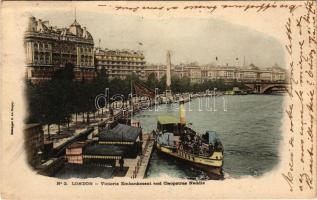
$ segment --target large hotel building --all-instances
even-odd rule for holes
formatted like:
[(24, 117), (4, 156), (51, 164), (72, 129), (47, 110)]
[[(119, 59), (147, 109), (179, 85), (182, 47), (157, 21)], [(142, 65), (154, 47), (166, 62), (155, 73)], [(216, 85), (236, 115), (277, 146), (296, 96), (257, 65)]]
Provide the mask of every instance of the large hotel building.
[(91, 79), (95, 77), (94, 56), (94, 43), (93, 38), (90, 33), (75, 20), (68, 28), (57, 28), (49, 25), (47, 21), (43, 21), (34, 17), (30, 17), (28, 27), (25, 33), (24, 38), (26, 54), (27, 74), (28, 79), (35, 83), (50, 79), (55, 70), (65, 66), (65, 64), (70, 63), (74, 64), (75, 77), (77, 80), (84, 79)]
[(133, 73), (135, 73), (139, 78), (144, 80), (146, 78), (145, 75), (145, 59), (143, 53), (139, 51), (125, 50), (112, 50), (106, 49), (96, 48), (95, 55), (96, 62), (96, 66), (97, 70), (104, 69), (107, 71), (108, 76), (110, 79), (114, 78), (118, 78), (123, 79), (129, 75)]

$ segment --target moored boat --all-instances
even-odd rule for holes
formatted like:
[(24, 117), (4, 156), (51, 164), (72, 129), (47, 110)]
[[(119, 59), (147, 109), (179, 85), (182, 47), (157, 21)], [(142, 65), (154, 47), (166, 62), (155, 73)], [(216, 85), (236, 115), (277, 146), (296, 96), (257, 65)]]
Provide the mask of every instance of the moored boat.
[(157, 123), (157, 128), (155, 132), (156, 142), (156, 148), (158, 152), (168, 155), (173, 158), (178, 159), (184, 161), (205, 171), (214, 174), (223, 176), (222, 168), (223, 166), (223, 146), (220, 140), (217, 135), (215, 131), (207, 131), (202, 135), (193, 130), (190, 126), (190, 123), (187, 127), (185, 120), (185, 111), (183, 107), (183, 101), (180, 104), (180, 120), (172, 116), (159, 116)]

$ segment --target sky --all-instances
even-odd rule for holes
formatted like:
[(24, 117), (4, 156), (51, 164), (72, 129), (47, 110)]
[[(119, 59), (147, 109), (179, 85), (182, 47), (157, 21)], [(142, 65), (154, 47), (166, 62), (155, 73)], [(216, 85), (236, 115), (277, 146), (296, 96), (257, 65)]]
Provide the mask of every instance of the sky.
[[(216, 63), (220, 65), (242, 65), (245, 57), (245, 64), (254, 64), (260, 67), (270, 67), (276, 64), (285, 68), (284, 49), (280, 42), (274, 38), (244, 26), (238, 25), (217, 19), (181, 18), (177, 17), (173, 18), (155, 19), (132, 15), (118, 15), (106, 13), (88, 12), (77, 12), (77, 21), (91, 33), (94, 39), (95, 46), (99, 48), (99, 38), (101, 41), (100, 45), (102, 48), (115, 49), (123, 49), (140, 50), (144, 52), (147, 63), (162, 64), (166, 64), (166, 53), (169, 49), (172, 54), (172, 64), (196, 62), (202, 64)], [(35, 12), (31, 14), (37, 18), (49, 21), (51, 26), (65, 27), (70, 25), (74, 20), (75, 16), (73, 11), (66, 12), (65, 10), (56, 12)]]

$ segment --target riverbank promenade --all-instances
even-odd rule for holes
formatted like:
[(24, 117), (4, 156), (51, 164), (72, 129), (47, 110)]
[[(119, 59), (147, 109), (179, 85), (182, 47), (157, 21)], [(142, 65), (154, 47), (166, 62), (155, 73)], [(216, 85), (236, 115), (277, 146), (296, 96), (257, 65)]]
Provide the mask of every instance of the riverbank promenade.
[(142, 178), (146, 177), (146, 173), (149, 163), (152, 153), (154, 146), (154, 139), (152, 135), (153, 134), (143, 134), (143, 137), (144, 141), (142, 145), (142, 155), (137, 156), (137, 158), (135, 159), (125, 159), (125, 167), (128, 167), (128, 170), (125, 176), (125, 177), (130, 178)]

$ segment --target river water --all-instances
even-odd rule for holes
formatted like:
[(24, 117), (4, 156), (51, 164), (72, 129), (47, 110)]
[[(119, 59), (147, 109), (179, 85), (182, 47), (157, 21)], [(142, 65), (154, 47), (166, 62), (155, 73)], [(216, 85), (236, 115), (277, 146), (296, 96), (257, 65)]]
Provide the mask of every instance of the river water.
[[(281, 130), (283, 111), (283, 96), (277, 95), (249, 95), (237, 96), (228, 96), (216, 97), (215, 99), (204, 97), (206, 98), (195, 99), (185, 104), (187, 123), (193, 123), (193, 129), (201, 133), (210, 130), (216, 131), (224, 146), (224, 168), (225, 178), (231, 177), (238, 178), (246, 175), (259, 176), (273, 169), (278, 163), (279, 159), (278, 150), (281, 137)], [(151, 178), (167, 175), (167, 176), (191, 179), (207, 179), (206, 174), (200, 170), (176, 160), (163, 157), (154, 151), (150, 163), (147, 176)], [(170, 105), (161, 105), (158, 107), (142, 111), (135, 115), (134, 118), (140, 120), (142, 128), (146, 133), (156, 128), (157, 115), (173, 115), (178, 117), (178, 104), (172, 104)]]

